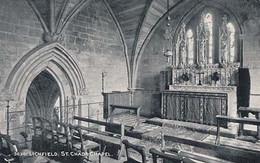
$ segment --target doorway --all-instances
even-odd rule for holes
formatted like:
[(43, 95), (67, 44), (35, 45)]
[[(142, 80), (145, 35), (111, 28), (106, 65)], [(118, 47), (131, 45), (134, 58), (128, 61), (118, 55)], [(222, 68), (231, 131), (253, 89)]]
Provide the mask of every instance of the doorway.
[(57, 108), (60, 108), (61, 102), (61, 92), (58, 84), (54, 78), (48, 71), (44, 70), (38, 75), (37, 75), (31, 83), (27, 92), (26, 101), (26, 124), (31, 123), (32, 119), (31, 118), (32, 116), (43, 117), (51, 121), (54, 120), (59, 120), (60, 115)]

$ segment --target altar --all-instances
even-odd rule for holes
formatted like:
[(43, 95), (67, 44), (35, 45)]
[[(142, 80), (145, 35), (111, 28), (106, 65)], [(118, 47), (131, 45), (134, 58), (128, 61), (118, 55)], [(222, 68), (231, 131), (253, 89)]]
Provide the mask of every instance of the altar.
[(161, 117), (163, 118), (184, 121), (213, 125), (217, 125), (216, 115), (223, 115), (233, 117), (237, 117), (238, 99), (237, 89), (239, 85), (239, 72), (241, 68), (240, 59), (240, 53), (235, 48), (234, 30), (229, 25), (226, 16), (223, 16), (223, 21), (218, 33), (217, 42), (213, 43), (213, 31), (210, 23), (211, 15), (202, 14), (202, 17), (196, 30), (196, 41), (194, 38), (194, 34), (192, 30), (184, 24), (180, 27), (178, 35), (173, 40), (173, 51), (171, 59), (172, 63), (165, 71), (161, 72), (161, 84), (160, 86), (162, 95), (161, 108)]
[(216, 125), (217, 123), (216, 119), (216, 115), (225, 115), (235, 117), (237, 116), (236, 112), (237, 108), (237, 103), (236, 86), (219, 86), (221, 87), (213, 86), (192, 86), (184, 85), (186, 86), (174, 85), (170, 85), (168, 90), (162, 91), (162, 107), (161, 114), (163, 118), (184, 121), (199, 123), (211, 125)]

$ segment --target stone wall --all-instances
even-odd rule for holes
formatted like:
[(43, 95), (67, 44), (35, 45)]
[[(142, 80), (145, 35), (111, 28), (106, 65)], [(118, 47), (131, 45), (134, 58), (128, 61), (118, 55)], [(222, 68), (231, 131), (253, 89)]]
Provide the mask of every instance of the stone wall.
[[(86, 93), (79, 97), (77, 97), (82, 99), (82, 103), (95, 102), (102, 102), (101, 85), (101, 72), (107, 72), (107, 75), (105, 79), (105, 91), (110, 91), (114, 90), (121, 91), (127, 90), (128, 84), (128, 78), (126, 62), (120, 37), (117, 29), (111, 17), (105, 7), (102, 1), (95, 1), (95, 3), (91, 3), (78, 13), (67, 26), (63, 35), (64, 39), (61, 43), (70, 53), (78, 65), (83, 75), (86, 85)], [(0, 3), (0, 90), (2, 90), (0, 93), (0, 120), (1, 132), (6, 133), (5, 128), (6, 124), (5, 113), (6, 99), (9, 99), (8, 94), (5, 92), (4, 87), (7, 79), (15, 65), (23, 56), (33, 49), (44, 44), (43, 39), (43, 34), (44, 32), (40, 22), (26, 0), (1, 0)], [(15, 117), (11, 123), (10, 128), (24, 125), (24, 115), (20, 114), (19, 116)], [(24, 110), (24, 102), (14, 101), (9, 102), (11, 106), (10, 110)], [(102, 106), (94, 106), (92, 110), (99, 109), (102, 111)], [(83, 106), (83, 116), (86, 114), (87, 108)], [(69, 97), (70, 105), (72, 102), (72, 97)]]
[[(31, 8), (25, 0), (1, 0), (0, 3), (0, 91), (1, 89), (0, 96), (0, 120), (1, 132), (5, 133), (6, 123), (6, 119), (5, 108), (6, 104), (5, 99), (7, 98), (5, 93), (3, 91), (4, 86), (9, 75), (12, 69), (15, 65), (22, 57), (24, 55), (34, 48), (42, 43), (41, 39), (43, 32), (41, 25), (36, 16)], [(11, 106), (10, 110), (13, 110), (16, 106), (11, 102)], [(21, 125), (15, 125), (15, 127), (19, 127)], [(13, 121), (17, 121), (14, 118)]]

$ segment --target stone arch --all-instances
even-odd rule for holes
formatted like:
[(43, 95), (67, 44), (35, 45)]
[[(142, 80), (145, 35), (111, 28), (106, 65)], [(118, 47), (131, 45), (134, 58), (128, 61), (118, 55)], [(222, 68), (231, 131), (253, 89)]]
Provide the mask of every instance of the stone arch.
[(26, 93), (28, 89), (30, 84), (38, 74), (42, 72), (43, 70), (47, 70), (54, 78), (57, 82), (60, 88), (63, 99), (66, 96), (76, 96), (84, 94), (85, 90), (85, 84), (84, 79), (80, 70), (77, 64), (70, 54), (66, 50), (63, 46), (58, 43), (49, 43), (38, 47), (32, 50), (23, 57), (15, 66), (11, 72), (9, 76), (5, 85), (5, 89), (8, 93), (12, 95), (13, 99), (23, 103), (25, 103)]

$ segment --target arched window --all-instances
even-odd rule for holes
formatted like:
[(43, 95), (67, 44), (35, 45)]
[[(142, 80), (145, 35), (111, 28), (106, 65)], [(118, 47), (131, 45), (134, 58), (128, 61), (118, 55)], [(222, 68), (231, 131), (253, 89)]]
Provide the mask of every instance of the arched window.
[(235, 58), (235, 29), (232, 23), (228, 23), (227, 26), (228, 33), (229, 35), (229, 54), (230, 54), (229, 58), (229, 62), (232, 63), (234, 62)]
[(194, 35), (191, 29), (190, 28), (187, 32), (187, 44), (188, 48), (187, 46), (188, 52), (188, 65), (190, 65), (194, 64)]
[(207, 63), (211, 63), (210, 64), (212, 63), (213, 45), (213, 19), (211, 14), (207, 13), (204, 17), (203, 19), (204, 19), (203, 21), (205, 25), (205, 29), (207, 33), (208, 41), (208, 48), (207, 46), (208, 50)]
[[(180, 68), (184, 66), (193, 65), (203, 66), (208, 65), (214, 65), (218, 63), (221, 65), (227, 65), (233, 63), (239, 62), (239, 58), (236, 53), (237, 46), (236, 41), (236, 29), (234, 25), (229, 21), (232, 19), (225, 14), (218, 12), (214, 12), (214, 8), (211, 12), (203, 12), (187, 22), (183, 23), (178, 32), (177, 38), (175, 36), (176, 58), (176, 65)], [(186, 26), (188, 28), (186, 31)]]

